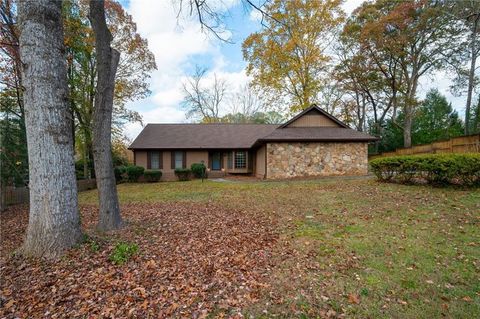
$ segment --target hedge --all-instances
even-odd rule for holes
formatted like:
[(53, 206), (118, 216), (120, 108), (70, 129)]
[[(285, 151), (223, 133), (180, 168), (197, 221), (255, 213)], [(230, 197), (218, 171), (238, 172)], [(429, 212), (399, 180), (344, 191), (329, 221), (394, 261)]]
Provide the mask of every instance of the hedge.
[(380, 181), (394, 181), (404, 183), (409, 183), (419, 181), (425, 181), (428, 183), (436, 185), (459, 184), (470, 186), (475, 185), (480, 185), (480, 153), (474, 153), (470, 154), (438, 154), (416, 155), (388, 157), (375, 159), (370, 162), (371, 169)]
[(140, 177), (143, 174), (145, 169), (143, 167), (139, 166), (131, 165), (133, 166), (127, 166), (125, 170), (126, 171), (127, 179), (130, 182), (137, 182)]
[(160, 179), (162, 175), (162, 172), (159, 170), (145, 170), (143, 174), (145, 181), (150, 182), (158, 182)]
[(191, 171), (190, 169), (182, 168), (176, 168), (174, 172), (177, 177), (180, 181), (185, 181), (190, 180), (191, 175)]
[(114, 168), (114, 172), (116, 181), (118, 183), (123, 182), (121, 181), (125, 178), (124, 175), (126, 172), (127, 166), (119, 166)]
[(191, 171), (195, 178), (205, 178), (206, 176), (206, 166), (202, 163), (193, 163), (191, 166)]

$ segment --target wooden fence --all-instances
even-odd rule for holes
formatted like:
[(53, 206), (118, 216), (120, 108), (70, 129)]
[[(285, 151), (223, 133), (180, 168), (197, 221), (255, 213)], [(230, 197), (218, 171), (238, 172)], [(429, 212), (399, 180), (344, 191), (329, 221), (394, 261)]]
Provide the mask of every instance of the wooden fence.
[[(7, 186), (3, 195), (4, 196), (4, 202), (8, 205), (21, 204), (25, 204), (29, 203), (29, 189), (26, 187), (15, 187)], [(77, 187), (79, 192), (88, 190), (96, 188), (96, 179), (88, 179), (86, 180), (77, 180)]]
[(370, 159), (381, 157), (393, 156), (408, 155), (421, 154), (454, 153), (471, 153), (480, 152), (480, 133), (475, 135), (461, 136), (442, 141), (438, 141), (430, 144), (417, 145), (409, 148), (405, 148), (397, 149), (394, 151), (370, 156)]

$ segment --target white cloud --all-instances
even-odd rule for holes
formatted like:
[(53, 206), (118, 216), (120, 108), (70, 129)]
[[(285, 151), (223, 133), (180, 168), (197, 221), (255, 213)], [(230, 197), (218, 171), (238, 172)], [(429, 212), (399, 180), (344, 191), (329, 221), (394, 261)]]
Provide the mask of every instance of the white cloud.
[[(222, 71), (228, 64), (227, 59), (220, 53), (217, 40), (203, 32), (196, 18), (188, 15), (189, 8), (184, 8), (184, 14), (177, 18), (178, 8), (174, 8), (171, 1), (145, 0), (131, 0), (127, 9), (137, 24), (138, 32), (148, 40), (150, 50), (154, 53), (158, 70), (152, 73), (150, 81), (151, 96), (146, 99), (129, 103), (127, 107), (140, 113), (145, 123), (169, 123), (186, 121), (184, 113), (180, 106), (182, 99), (182, 81), (185, 77), (185, 69), (194, 67), (191, 63), (191, 57), (199, 55), (207, 55), (213, 59), (215, 72), (220, 73), (226, 78), (232, 77), (238, 80), (238, 75)], [(129, 124), (125, 126), (126, 135), (131, 138), (135, 138), (141, 130), (141, 124)], [(218, 9), (223, 12), (240, 2), (238, 0), (218, 1)], [(223, 34), (229, 37), (229, 32)]]

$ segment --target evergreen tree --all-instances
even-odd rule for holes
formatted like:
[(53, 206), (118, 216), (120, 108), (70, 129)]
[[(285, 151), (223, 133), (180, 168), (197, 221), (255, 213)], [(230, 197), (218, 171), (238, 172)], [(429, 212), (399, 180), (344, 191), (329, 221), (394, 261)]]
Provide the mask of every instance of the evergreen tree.
[(414, 144), (427, 144), (438, 140), (447, 139), (454, 137), (463, 135), (464, 128), (462, 120), (459, 117), (457, 112), (453, 109), (451, 104), (446, 99), (437, 89), (432, 89), (427, 93), (426, 97), (418, 111), (414, 120), (412, 137)]

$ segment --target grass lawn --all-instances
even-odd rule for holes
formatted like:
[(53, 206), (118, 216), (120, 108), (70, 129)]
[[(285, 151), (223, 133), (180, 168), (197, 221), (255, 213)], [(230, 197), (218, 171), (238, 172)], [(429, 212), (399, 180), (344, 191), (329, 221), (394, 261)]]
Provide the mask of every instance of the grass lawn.
[[(145, 184), (120, 184), (118, 188), (123, 213), (129, 225), (123, 230), (110, 234), (98, 234), (93, 229), (97, 199), (95, 191), (82, 192), (80, 196), (83, 226), (91, 239), (71, 253), (55, 266), (60, 274), (48, 269), (52, 264), (24, 260), (10, 254), (21, 242), (21, 236), (7, 235), (2, 244), (2, 276), (7, 278), (1, 285), (4, 303), (16, 300), (7, 307), (0, 308), (0, 315), (21, 317), (47, 310), (49, 294), (59, 294), (57, 284), (65, 283), (75, 271), (84, 271), (91, 280), (88, 285), (73, 277), (72, 282), (81, 288), (78, 295), (105, 290), (103, 295), (95, 295), (92, 302), (65, 303), (77, 312), (69, 314), (93, 313), (107, 317), (188, 316), (229, 317), (239, 313), (263, 318), (278, 317), (313, 318), (322, 317), (373, 318), (480, 318), (480, 190), (447, 189), (379, 183), (366, 179), (323, 179), (319, 180), (268, 182), (228, 182), (200, 181)], [(22, 307), (21, 293), (31, 288), (33, 277), (40, 274), (52, 280), (55, 291), (49, 286), (31, 290), (30, 295), (43, 294), (42, 307)], [(110, 257), (119, 241), (137, 244), (139, 252), (123, 265), (112, 264)], [(26, 212), (3, 215), (2, 224), (22, 232), (21, 224), (26, 224)], [(115, 314), (114, 301), (123, 289), (130, 289), (129, 312), (124, 307)], [(107, 290), (99, 278), (114, 281)], [(57, 310), (62, 297), (55, 296)], [(117, 304), (125, 305), (126, 300), (117, 299)], [(153, 303), (166, 296), (163, 302)]]

